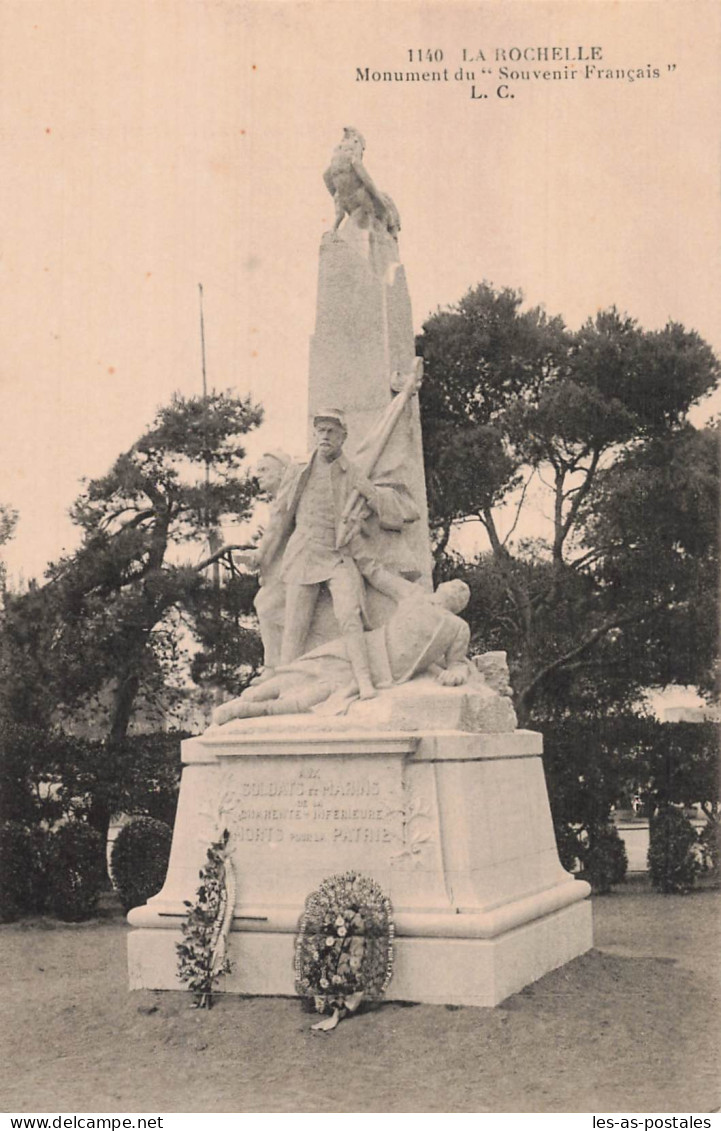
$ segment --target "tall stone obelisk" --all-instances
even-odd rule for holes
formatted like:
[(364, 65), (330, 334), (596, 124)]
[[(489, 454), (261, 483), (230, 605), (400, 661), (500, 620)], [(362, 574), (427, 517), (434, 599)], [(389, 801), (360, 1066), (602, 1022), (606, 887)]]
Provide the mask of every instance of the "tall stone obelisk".
[[(407, 376), (413, 367), (415, 352), (411, 307), (404, 269), (400, 261), (397, 234), (383, 210), (388, 205), (397, 224), (397, 212), (387, 196), (378, 192), (362, 166), (362, 148), (349, 175), (353, 183), (348, 197), (347, 214), (336, 230), (323, 234), (320, 247), (316, 324), (310, 347), (309, 390), (309, 439), (316, 410), (331, 406), (344, 410), (348, 428), (347, 452), (352, 455), (395, 396), (394, 375)], [(407, 525), (401, 535), (385, 535), (370, 523), (369, 537), (385, 565), (430, 588), (431, 582), (431, 557), (418, 399), (415, 395), (401, 416), (376, 471), (383, 477), (404, 483), (412, 495), (420, 517)], [(326, 185), (334, 191), (326, 173)]]

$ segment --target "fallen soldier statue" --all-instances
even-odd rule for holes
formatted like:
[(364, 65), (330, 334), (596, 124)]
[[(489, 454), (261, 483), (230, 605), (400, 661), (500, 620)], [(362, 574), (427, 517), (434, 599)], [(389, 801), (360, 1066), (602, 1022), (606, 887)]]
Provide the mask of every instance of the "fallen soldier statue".
[[(478, 673), (466, 656), (470, 640), (470, 627), (458, 614), (466, 607), (470, 594), (468, 587), (461, 579), (440, 584), (435, 593), (428, 593), (415, 585), (413, 593), (401, 600), (386, 624), (364, 635), (374, 685), (380, 689), (404, 683), (423, 673), (434, 675), (441, 686), (461, 686)], [(213, 725), (222, 725), (234, 719), (309, 712), (342, 714), (359, 694), (347, 648), (347, 638), (340, 637), (311, 651), (277, 670), (274, 675), (249, 687), (241, 696), (215, 709), (213, 713)]]

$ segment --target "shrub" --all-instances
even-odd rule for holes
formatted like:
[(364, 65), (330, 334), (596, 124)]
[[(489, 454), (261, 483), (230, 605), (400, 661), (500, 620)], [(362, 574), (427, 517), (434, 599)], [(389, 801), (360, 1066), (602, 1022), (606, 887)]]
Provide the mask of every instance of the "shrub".
[(614, 825), (610, 822), (599, 821), (587, 826), (575, 825), (569, 822), (558, 822), (554, 825), (559, 857), (564, 868), (568, 871), (574, 871), (580, 865), (579, 877), (589, 882), (595, 894), (607, 894), (613, 886), (625, 880), (628, 864), (625, 846)]
[(583, 858), (583, 877), (589, 881), (595, 894), (606, 894), (611, 891), (612, 886), (624, 882), (628, 866), (628, 860), (624, 843), (613, 823), (592, 826), (588, 834), (588, 842)]
[(62, 816), (62, 808), (57, 799), (57, 776), (55, 771), (62, 740), (58, 731), (51, 731), (40, 726), (16, 724), (0, 717), (0, 820), (18, 822), (30, 828), (39, 826), (41, 822), (51, 824)]
[(694, 886), (695, 878), (701, 867), (696, 850), (699, 841), (691, 823), (679, 809), (669, 807), (661, 810), (650, 822), (650, 842), (648, 852), (648, 865), (652, 886), (658, 890), (667, 893), (688, 891)]
[(143, 904), (160, 890), (165, 880), (172, 838), (172, 830), (165, 822), (149, 817), (140, 816), (133, 819), (121, 829), (113, 845), (111, 856), (111, 869), (112, 877), (125, 911)]
[(11, 923), (24, 915), (40, 912), (44, 904), (46, 871), (44, 867), (43, 834), (40, 829), (30, 829), (19, 822), (7, 821), (0, 825), (0, 921)]
[(49, 838), (49, 880), (51, 909), (56, 916), (64, 921), (75, 922), (91, 918), (95, 911), (98, 899), (106, 877), (103, 856), (103, 842), (99, 833), (84, 823), (72, 821), (56, 829)]

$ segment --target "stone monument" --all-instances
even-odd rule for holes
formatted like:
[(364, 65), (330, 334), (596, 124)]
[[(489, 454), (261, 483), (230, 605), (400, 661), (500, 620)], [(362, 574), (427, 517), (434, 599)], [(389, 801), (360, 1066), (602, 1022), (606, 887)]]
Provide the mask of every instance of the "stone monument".
[(294, 941), (306, 896), (330, 875), (353, 870), (373, 877), (392, 900), (396, 926), (396, 968), (386, 996), (394, 1000), (491, 1006), (592, 946), (589, 886), (568, 874), (559, 863), (543, 772), (541, 735), (517, 729), (503, 653), (468, 659), (470, 632), (462, 616), (469, 590), (456, 580), (433, 591), (417, 393), (423, 375), (414, 355), (410, 305), (398, 251), (399, 214), (389, 196), (377, 189), (363, 163), (364, 141), (357, 131), (347, 127), (324, 178), (336, 205), (336, 223), (321, 241), (317, 320), (310, 355), (310, 423), (314, 452), (305, 464), (287, 466), (254, 564), (273, 584), (274, 637), (266, 642), (267, 670), (242, 696), (218, 708), (208, 731), (183, 743), (184, 770), (167, 879), (161, 892), (129, 915), (130, 988), (178, 989), (175, 949), (187, 900), (193, 899), (207, 848), (227, 828), (237, 886), (229, 947), (233, 967), (220, 990), (257, 995), (294, 994)]

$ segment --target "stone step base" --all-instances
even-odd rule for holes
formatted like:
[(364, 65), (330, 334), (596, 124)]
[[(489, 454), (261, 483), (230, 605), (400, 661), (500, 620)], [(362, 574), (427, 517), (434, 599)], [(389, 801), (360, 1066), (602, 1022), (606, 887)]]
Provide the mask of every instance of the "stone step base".
[[(490, 939), (438, 938), (396, 938), (394, 972), (385, 999), (434, 1004), (448, 1004), (491, 1007), (592, 947), (592, 914), (590, 901), (585, 899)], [(229, 954), (234, 971), (220, 982), (219, 992), (259, 996), (294, 996), (294, 935), (289, 933), (233, 932), (230, 937)], [(184, 990), (175, 973), (177, 966), (175, 943), (181, 940), (181, 930), (147, 929), (130, 931), (128, 946), (130, 989)]]

